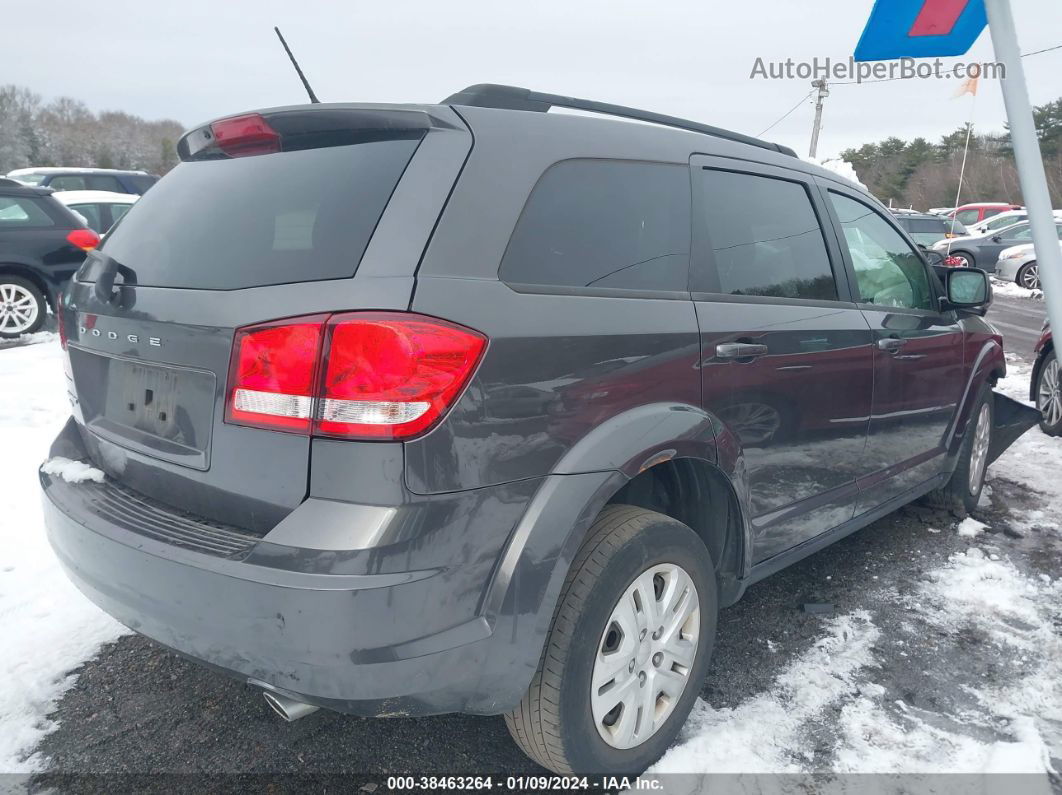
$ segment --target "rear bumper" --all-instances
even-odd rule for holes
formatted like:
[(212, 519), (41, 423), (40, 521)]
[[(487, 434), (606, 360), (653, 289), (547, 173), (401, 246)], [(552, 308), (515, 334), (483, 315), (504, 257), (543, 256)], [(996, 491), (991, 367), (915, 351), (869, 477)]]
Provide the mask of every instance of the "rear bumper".
[[(175, 534), (195, 531), (148, 505), (138, 519), (136, 504), (114, 500), (87, 484), (73, 484), (40, 473), (47, 536), (68, 576), (90, 600), (132, 629), (184, 655), (246, 681), (325, 708), (367, 716), (420, 715), (456, 712), (495, 714), (515, 707), (534, 673), (563, 577), (583, 531), (614, 487), (614, 473), (556, 476), (457, 493), (426, 496), (408, 494), (404, 503), (385, 507), (309, 498), (276, 528), (277, 544), (270, 533), (235, 551), (188, 547)], [(319, 539), (321, 522), (359, 548), (304, 549), (291, 544), (301, 526)]]
[(428, 636), (393, 642), (396, 626), (417, 626), (419, 616), (439, 601), (433, 593), (446, 574), (440, 571), (371, 575), (345, 575), (293, 572), (183, 550), (98, 521), (90, 523), (76, 509), (76, 486), (41, 474), (45, 520), (49, 540), (69, 577), (88, 598), (130, 628), (180, 652), (243, 679), (253, 680), (297, 698), (337, 710), (368, 715), (387, 713), (430, 714), (464, 709), (486, 658), (492, 631), (482, 617)]

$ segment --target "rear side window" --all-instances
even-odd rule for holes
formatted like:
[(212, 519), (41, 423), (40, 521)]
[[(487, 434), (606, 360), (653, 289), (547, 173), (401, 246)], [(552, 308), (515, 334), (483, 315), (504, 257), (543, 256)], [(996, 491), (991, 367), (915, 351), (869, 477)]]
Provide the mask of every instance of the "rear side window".
[(157, 177), (146, 175), (128, 175), (124, 179), (135, 188), (141, 194), (145, 192), (158, 181)]
[(624, 161), (578, 159), (559, 162), (546, 171), (535, 187), (514, 230), (500, 267), (500, 278), (508, 283), (561, 287), (597, 287), (657, 291), (687, 291), (688, 285), (690, 226), (690, 174), (687, 166)]
[(779, 178), (703, 168), (699, 175), (705, 224), (714, 258), (714, 273), (701, 274), (707, 283), (697, 287), (706, 291), (734, 295), (819, 300), (838, 300), (838, 293), (822, 230), (807, 190), (803, 184)]
[(909, 232), (913, 234), (918, 233), (937, 233), (944, 234), (946, 231), (946, 223), (941, 219), (899, 219), (901, 225)]
[[(235, 158), (181, 163), (147, 192), (112, 230), (100, 250), (130, 270), (138, 285), (210, 289), (228, 289), (352, 277), (387, 203), (420, 139), (407, 138)], [(80, 277), (91, 281), (93, 272)]]
[(46, 211), (34, 199), (23, 197), (0, 197), (0, 229), (6, 229), (20, 227), (53, 227), (55, 223)]
[(47, 185), (56, 191), (72, 191), (87, 190), (87, 185), (85, 178), (81, 176), (67, 175), (53, 177)]
[(70, 205), (69, 208), (82, 216), (89, 227), (98, 233), (104, 231), (104, 224), (101, 218), (100, 206), (96, 204), (78, 204), (76, 205)]
[(123, 193), (126, 192), (124, 188), (117, 178), (110, 175), (89, 175), (87, 178), (88, 189), (95, 190)]

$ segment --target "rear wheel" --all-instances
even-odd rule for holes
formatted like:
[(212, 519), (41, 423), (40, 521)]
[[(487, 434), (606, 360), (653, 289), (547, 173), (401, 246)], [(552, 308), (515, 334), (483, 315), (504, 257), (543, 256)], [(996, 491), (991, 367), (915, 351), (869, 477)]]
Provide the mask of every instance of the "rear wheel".
[(1062, 436), (1062, 377), (1062, 370), (1054, 350), (1045, 357), (1040, 369), (1036, 388), (1037, 406), (1043, 414), (1040, 426), (1044, 433), (1054, 436)]
[(979, 391), (977, 401), (971, 414), (959, 453), (957, 467), (946, 485), (928, 494), (926, 498), (932, 505), (950, 510), (960, 515), (965, 515), (976, 508), (983, 488), (994, 422), (992, 392), (990, 384), (984, 384)]
[(47, 311), (45, 298), (40, 290), (32, 282), (17, 276), (0, 275), (0, 338), (11, 338), (39, 330), (45, 320)]
[(1026, 264), (1017, 272), (1015, 280), (1018, 285), (1027, 289), (1034, 290), (1040, 289), (1040, 283), (1037, 264), (1035, 261)]
[(690, 528), (662, 514), (629, 506), (608, 506), (595, 522), (569, 571), (537, 671), (521, 704), (506, 716), (506, 723), (517, 744), (535, 761), (557, 773), (637, 775), (659, 758), (678, 734), (701, 688), (713, 647), (718, 603), (714, 571), (706, 546)]

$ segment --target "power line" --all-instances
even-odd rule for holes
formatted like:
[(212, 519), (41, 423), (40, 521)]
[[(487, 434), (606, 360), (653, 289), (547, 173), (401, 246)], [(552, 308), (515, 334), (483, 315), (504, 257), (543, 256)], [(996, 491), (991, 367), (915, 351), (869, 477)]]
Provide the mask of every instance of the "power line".
[(1062, 49), (1062, 44), (1057, 45), (1053, 46), (1031, 52), (1022, 54), (1023, 58), (1048, 52), (1057, 50)]
[(780, 123), (794, 112), (814, 93), (816, 89), (812, 89), (799, 100), (790, 110), (785, 113), (773, 123), (758, 134), (756, 137), (761, 137)]

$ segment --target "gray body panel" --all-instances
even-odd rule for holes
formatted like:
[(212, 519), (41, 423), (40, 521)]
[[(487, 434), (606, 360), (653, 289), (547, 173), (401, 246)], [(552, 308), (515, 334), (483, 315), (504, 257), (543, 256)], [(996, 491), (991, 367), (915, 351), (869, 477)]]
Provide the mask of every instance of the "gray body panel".
[[(807, 184), (858, 191), (826, 171), (778, 152), (680, 130), (591, 118), (485, 108), (403, 107), (434, 119), (381, 218), (354, 277), (222, 292), (122, 286), (119, 301), (100, 302), (90, 284), (72, 284), (66, 297), (74, 393), (88, 388), (83, 404), (101, 400), (79, 356), (105, 356), (193, 369), (215, 375), (212, 420), (186, 438), (195, 461), (92, 423), (75, 401), (74, 418), (54, 444), (53, 455), (91, 459), (116, 484), (203, 519), (184, 520), (190, 534), (209, 539), (215, 522), (248, 534), (247, 548), (234, 558), (180, 548), (130, 532), (129, 523), (167, 521), (165, 507), (121, 525), (78, 487), (41, 475), (49, 536), (71, 578), (91, 598), (132, 628), (176, 650), (250, 681), (323, 706), (362, 714), (499, 713), (516, 706), (536, 668), (564, 578), (588, 527), (620, 489), (661, 462), (688, 460), (721, 478), (734, 505), (735, 556), (721, 580), (732, 602), (746, 585), (940, 484), (954, 466), (972, 393), (1002, 367), (1002, 353), (981, 321), (940, 320), (961, 344), (947, 371), (962, 388), (933, 417), (940, 441), (912, 478), (895, 480), (894, 464), (910, 475), (917, 455), (901, 455), (880, 471), (864, 450), (875, 441), (876, 326), (850, 297), (851, 270), (825, 213), (824, 234), (842, 298), (829, 303), (745, 299), (680, 290), (667, 293), (600, 288), (534, 289), (499, 281), (498, 268), (517, 220), (544, 171), (575, 157), (689, 165), (707, 158), (736, 169), (784, 171)], [(225, 384), (234, 328), (273, 319), (360, 309), (409, 310), (465, 325), (488, 336), (488, 349), (470, 382), (442, 422), (424, 436), (405, 443), (340, 441), (249, 428), (224, 423)], [(792, 403), (783, 412), (793, 424), (770, 440), (745, 440), (728, 413), (750, 394), (766, 401), (781, 390)], [(718, 361), (715, 346), (754, 336), (763, 337), (769, 354), (756, 362)], [(886, 493), (865, 502), (863, 482), (888, 483)], [(691, 258), (701, 253), (695, 228)]]

